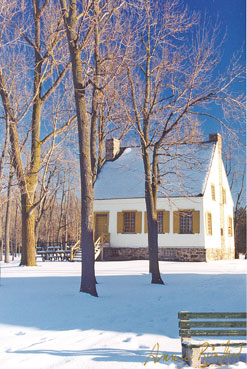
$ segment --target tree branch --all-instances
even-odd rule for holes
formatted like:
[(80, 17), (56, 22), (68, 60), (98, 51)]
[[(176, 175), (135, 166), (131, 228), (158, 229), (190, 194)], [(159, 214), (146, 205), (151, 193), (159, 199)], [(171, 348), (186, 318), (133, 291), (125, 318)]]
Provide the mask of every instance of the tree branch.
[(47, 135), (44, 139), (40, 141), (41, 145), (42, 145), (46, 142), (52, 137), (57, 134), (62, 132), (70, 126), (72, 122), (76, 119), (76, 115), (72, 117), (71, 117), (65, 125), (54, 131)]
[(53, 84), (41, 98), (42, 102), (46, 101), (49, 96), (55, 91), (62, 79), (65, 75), (67, 71), (71, 64), (70, 60), (66, 65), (62, 72), (60, 73), (58, 77)]

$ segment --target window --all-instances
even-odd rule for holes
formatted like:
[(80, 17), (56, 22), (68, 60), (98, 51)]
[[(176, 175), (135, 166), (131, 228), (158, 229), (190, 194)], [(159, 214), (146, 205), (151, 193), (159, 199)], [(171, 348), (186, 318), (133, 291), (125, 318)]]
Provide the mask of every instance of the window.
[(187, 209), (183, 210), (173, 211), (173, 233), (188, 234), (193, 234), (200, 233), (200, 211), (196, 210)]
[(163, 226), (163, 211), (158, 211), (157, 214), (157, 223), (158, 233), (160, 234), (164, 233)]
[(211, 184), (211, 197), (214, 202), (216, 200), (215, 191), (215, 185), (213, 184)]
[(226, 192), (225, 188), (222, 188), (222, 203), (225, 204), (226, 204)]
[(188, 234), (192, 233), (192, 211), (181, 211), (179, 212), (180, 228), (180, 233), (183, 234)]
[(228, 219), (228, 236), (231, 237), (232, 237), (233, 233), (232, 226), (232, 217), (229, 216)]
[(212, 214), (210, 212), (206, 212), (206, 223), (207, 231), (207, 235), (212, 235)]
[(124, 233), (134, 233), (135, 231), (135, 212), (124, 212)]
[(118, 212), (117, 215), (117, 233), (142, 233), (142, 212), (139, 212), (135, 210), (129, 210), (131, 211), (126, 211)]
[(170, 259), (175, 259), (176, 255), (176, 253), (174, 249), (165, 249), (164, 252), (164, 257)]
[[(169, 233), (170, 231), (170, 212), (165, 210), (160, 210), (157, 210), (157, 226), (158, 234), (162, 234)], [(144, 233), (148, 233), (148, 227), (147, 216), (147, 212), (145, 212), (144, 215)]]

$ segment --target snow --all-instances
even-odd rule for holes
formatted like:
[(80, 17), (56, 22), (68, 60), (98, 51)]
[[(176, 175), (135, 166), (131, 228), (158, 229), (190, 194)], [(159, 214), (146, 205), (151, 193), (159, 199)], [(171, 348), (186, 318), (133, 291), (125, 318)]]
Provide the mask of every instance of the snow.
[[(180, 369), (189, 367), (183, 362), (171, 360), (154, 363), (150, 354), (154, 345), (159, 344), (159, 356), (166, 354), (182, 355), (178, 327), (178, 312), (183, 310), (194, 311), (228, 311), (239, 312), (246, 311), (246, 260), (205, 262), (201, 263), (160, 262), (160, 267), (165, 285), (151, 285), (147, 261), (96, 262), (97, 287), (99, 299), (79, 292), (81, 263), (59, 262), (40, 262), (37, 267), (19, 267), (17, 261), (6, 264), (1, 263), (2, 276), (0, 290), (0, 367), (4, 369), (82, 369), (135, 369), (144, 368), (144, 362), (148, 359), (146, 368)], [(247, 367), (245, 362), (231, 359), (230, 363), (224, 364), (221, 368), (243, 369)], [(246, 360), (246, 351), (241, 356), (241, 360)]]
[[(200, 145), (182, 145), (169, 150), (168, 154), (159, 156), (159, 171), (162, 179), (161, 182), (159, 196), (162, 197), (167, 196), (171, 197), (186, 196), (197, 196), (204, 193), (205, 186), (213, 155), (215, 151), (216, 142), (208, 142)], [(144, 170), (141, 150), (139, 146), (125, 149), (118, 159), (114, 161), (107, 161), (102, 168), (95, 185), (95, 199), (144, 198)]]

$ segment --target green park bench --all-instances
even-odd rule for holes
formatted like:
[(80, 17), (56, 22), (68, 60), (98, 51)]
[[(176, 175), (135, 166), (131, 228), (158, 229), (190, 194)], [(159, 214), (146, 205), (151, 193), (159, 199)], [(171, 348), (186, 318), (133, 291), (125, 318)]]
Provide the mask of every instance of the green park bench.
[[(217, 312), (213, 313), (199, 312), (191, 312), (183, 311), (178, 313), (179, 323), (179, 334), (181, 338), (182, 350), (182, 357), (189, 365), (195, 368), (201, 368), (201, 359), (209, 356), (206, 351), (205, 350), (209, 347), (212, 349), (211, 354), (214, 352), (214, 348), (218, 346), (237, 347), (241, 347), (246, 345), (246, 323), (247, 313), (241, 313)], [(191, 341), (191, 337), (206, 337), (205, 341)], [(216, 342), (208, 342), (208, 337), (217, 337)], [(226, 339), (220, 341), (219, 337), (226, 337)], [(219, 357), (222, 357), (216, 354), (210, 356)], [(240, 337), (240, 341), (235, 340), (238, 337)], [(234, 341), (230, 341), (232, 337), (234, 337)], [(235, 357), (229, 354), (229, 356)]]

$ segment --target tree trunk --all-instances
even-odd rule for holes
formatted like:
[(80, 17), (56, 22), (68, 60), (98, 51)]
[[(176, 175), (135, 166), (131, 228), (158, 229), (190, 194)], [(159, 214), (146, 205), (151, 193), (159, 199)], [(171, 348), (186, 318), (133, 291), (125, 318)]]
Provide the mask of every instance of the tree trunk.
[(36, 220), (35, 227), (35, 235), (36, 245), (39, 239), (40, 223), (41, 225), (40, 220), (40, 218), (38, 222)]
[(3, 257), (3, 241), (4, 240), (0, 239), (0, 261), (2, 261)]
[(21, 194), (22, 216), (22, 250), (21, 261), (20, 265), (32, 266), (36, 266), (36, 259), (35, 238), (35, 216), (33, 212), (29, 213), (31, 206), (28, 194)]
[(93, 4), (94, 18), (94, 56), (95, 70), (93, 90), (92, 99), (92, 107), (91, 130), (91, 140), (90, 144), (91, 158), (91, 163), (93, 179), (93, 183), (95, 183), (97, 176), (97, 131), (98, 109), (98, 94), (100, 83), (100, 68), (99, 49), (100, 37), (98, 25), (99, 9), (99, 0), (94, 0)]
[(80, 165), (81, 191), (81, 235), (82, 261), (82, 271), (80, 291), (96, 296), (97, 296), (94, 263), (94, 251), (93, 232), (94, 222), (93, 205), (94, 197), (91, 158), (90, 126), (87, 112), (86, 97), (86, 93), (83, 78), (83, 71), (81, 61), (80, 50), (77, 43), (77, 8), (76, 1), (69, 1), (69, 14), (64, 10), (67, 8), (65, 0), (60, 0), (61, 7), (63, 11), (64, 21), (66, 28), (68, 42), (72, 66), (73, 79), (76, 107), (78, 130)]
[(151, 283), (158, 284), (164, 284), (164, 283), (160, 275), (158, 257), (158, 234), (157, 225), (156, 208), (153, 196), (151, 174), (151, 170), (150, 166), (148, 149), (143, 148), (143, 158), (145, 177), (145, 198), (147, 214), (148, 228), (148, 239), (149, 261), (149, 269), (152, 276), (152, 280)]
[(4, 147), (1, 155), (0, 162), (0, 192), (1, 194), (2, 186), (2, 179), (4, 164), (7, 153), (9, 142), (9, 117), (7, 112), (6, 115), (6, 127), (5, 138)]
[(158, 236), (157, 223), (156, 200), (155, 190), (152, 185), (154, 184), (153, 177), (154, 174), (152, 170), (150, 165), (149, 150), (147, 145), (149, 142), (149, 129), (150, 107), (149, 109), (151, 98), (151, 81), (150, 77), (151, 73), (151, 57), (150, 52), (151, 48), (150, 25), (150, 16), (147, 12), (147, 35), (146, 58), (145, 83), (145, 94), (143, 114), (143, 133), (145, 141), (141, 141), (145, 176), (145, 198), (147, 214), (148, 226), (148, 238), (149, 260), (149, 266), (152, 277), (151, 283), (158, 284), (164, 284), (160, 275), (158, 257)]
[[(104, 162), (104, 138), (102, 132), (100, 132), (100, 128), (99, 127), (98, 138), (98, 160), (97, 171), (97, 175), (99, 174)], [(102, 120), (101, 117), (100, 119)]]
[(10, 251), (10, 231), (11, 211), (11, 197), (12, 193), (11, 189), (13, 176), (13, 172), (12, 167), (10, 169), (8, 186), (7, 197), (6, 217), (5, 228), (5, 263), (9, 263), (10, 259), (9, 257)]
[(16, 198), (15, 218), (14, 234), (14, 240), (15, 244), (14, 251), (15, 252), (14, 256), (16, 257), (17, 256), (17, 252), (18, 246), (17, 248), (18, 242), (17, 232), (17, 227), (18, 211), (18, 202)]
[(69, 178), (69, 183), (68, 192), (65, 201), (65, 205), (64, 222), (64, 249), (67, 250), (68, 240), (68, 228), (69, 216), (68, 218), (69, 209), (70, 191), (70, 180)]

